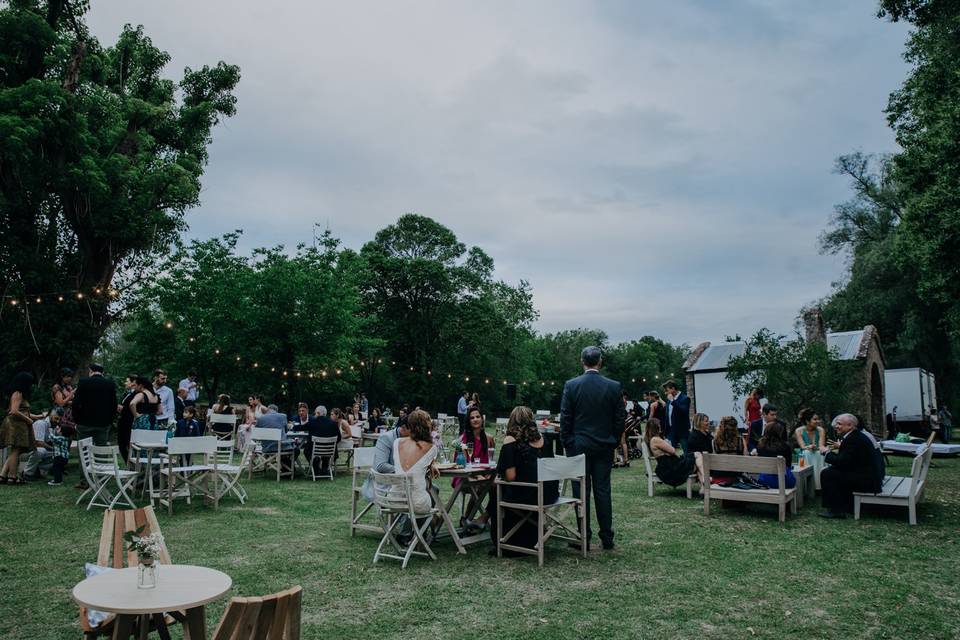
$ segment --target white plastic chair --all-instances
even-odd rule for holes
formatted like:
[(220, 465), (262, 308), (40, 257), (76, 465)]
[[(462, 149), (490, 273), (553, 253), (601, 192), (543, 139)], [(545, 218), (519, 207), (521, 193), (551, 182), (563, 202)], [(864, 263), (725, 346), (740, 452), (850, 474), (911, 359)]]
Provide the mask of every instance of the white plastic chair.
[(503, 435), (506, 433), (506, 429), (508, 424), (508, 418), (496, 418), (496, 430), (498, 434)]
[[(165, 490), (160, 492), (166, 496), (160, 499), (161, 504), (166, 502), (169, 515), (173, 514), (173, 502), (176, 497), (186, 495), (189, 504), (192, 488), (197, 490), (200, 494), (212, 498), (216, 510), (219, 504), (219, 495), (216, 489), (211, 489), (209, 485), (210, 480), (215, 479), (218, 473), (217, 455), (217, 438), (213, 436), (201, 436), (199, 437), (174, 437), (169, 440), (165, 466), (160, 469), (161, 479), (165, 484)], [(188, 464), (180, 464), (182, 456), (190, 455), (192, 458)], [(177, 481), (182, 481), (184, 491), (177, 492)], [(207, 481), (206, 488), (199, 485), (203, 481)], [(201, 457), (199, 461), (192, 457)]]
[[(374, 503), (377, 507), (382, 529), (384, 534), (375, 552), (373, 561), (375, 565), (382, 557), (401, 561), (404, 569), (413, 555), (425, 556), (435, 560), (436, 556), (430, 547), (425, 535), (431, 524), (435, 515), (440, 515), (451, 536), (457, 544), (459, 553), (465, 553), (450, 519), (445, 510), (435, 505), (427, 513), (415, 513), (412, 496), (414, 479), (412, 475), (404, 474), (383, 474), (372, 471), (374, 483)], [(405, 516), (410, 523), (413, 535), (405, 549), (396, 538), (395, 530)], [(396, 553), (388, 553), (383, 550), (389, 544)]]
[[(90, 458), (90, 474), (97, 482), (97, 488), (87, 508), (91, 506), (103, 506), (111, 510), (121, 499), (131, 508), (136, 510), (136, 505), (127, 493), (131, 488), (137, 477), (136, 471), (121, 469), (121, 459), (118, 446), (101, 446), (91, 445), (88, 450)], [(116, 485), (116, 493), (111, 488), (111, 479)], [(102, 495), (105, 502), (99, 503), (95, 501)]]
[[(250, 441), (257, 444), (255, 454), (258, 463), (262, 465), (263, 470), (276, 469), (276, 479), (279, 483), (282, 476), (294, 477), (295, 449), (283, 449), (283, 433), (280, 429), (253, 427), (250, 433)], [(263, 451), (263, 444), (268, 442), (275, 443), (275, 450), (268, 452)], [(290, 466), (289, 471), (283, 470), (282, 459), (286, 456), (290, 456)], [(248, 479), (253, 475), (254, 458), (250, 459)]]
[(368, 503), (358, 512), (359, 501), (362, 497), (361, 489), (366, 477), (372, 469), (376, 450), (372, 447), (357, 448), (354, 453), (353, 461), (351, 509), (351, 537), (354, 537), (357, 530), (380, 532), (382, 528), (374, 525), (359, 522), (373, 507), (373, 503)]
[[(544, 504), (544, 482), (573, 480), (579, 482), (586, 494), (585, 473), (585, 455), (581, 454), (573, 457), (546, 458), (538, 460), (538, 474), (536, 483), (518, 482), (507, 482), (499, 478), (495, 480), (497, 491), (497, 554), (500, 558), (504, 549), (538, 556), (538, 566), (543, 566), (545, 543), (552, 537), (580, 543), (582, 556), (586, 558), (587, 544), (586, 529), (587, 517), (579, 518), (579, 527), (570, 525), (561, 519), (570, 512), (576, 517), (577, 512), (582, 510), (583, 501), (579, 498), (560, 496), (555, 503)], [(537, 488), (537, 504), (503, 502), (501, 489), (505, 486)], [(535, 518), (537, 526), (537, 541), (533, 548), (509, 544), (509, 540), (523, 526)], [(506, 510), (515, 511), (522, 518), (507, 532), (503, 533), (503, 517)]]
[[(338, 448), (337, 440), (337, 436), (325, 437), (321, 437), (311, 436), (312, 449), (310, 462), (311, 472), (314, 481), (319, 477), (325, 477), (333, 481), (334, 473), (334, 458)], [(327, 475), (318, 475), (316, 469), (318, 462), (322, 471), (324, 467), (324, 460), (326, 460)]]

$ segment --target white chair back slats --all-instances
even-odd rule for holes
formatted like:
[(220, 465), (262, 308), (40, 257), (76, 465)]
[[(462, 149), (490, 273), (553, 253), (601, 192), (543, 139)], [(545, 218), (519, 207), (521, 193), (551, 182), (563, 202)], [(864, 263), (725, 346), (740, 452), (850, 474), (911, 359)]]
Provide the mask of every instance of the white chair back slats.
[(216, 459), (218, 465), (233, 465), (234, 457), (234, 441), (230, 440), (217, 440), (216, 447)]
[(276, 429), (259, 427), (252, 427), (250, 434), (250, 439), (257, 441), (271, 441), (281, 443), (283, 434), (282, 434), (280, 429)]
[(538, 481), (553, 481), (573, 479), (579, 479), (585, 477), (585, 455), (581, 454), (576, 456), (570, 457), (548, 458), (538, 459)]
[(314, 457), (323, 456), (333, 456), (337, 448), (337, 437), (317, 437), (315, 436), (310, 439), (313, 445)]
[(374, 503), (382, 512), (405, 513), (413, 515), (414, 511), (412, 502), (413, 482), (413, 476), (405, 474), (383, 474), (371, 471), (374, 481)]

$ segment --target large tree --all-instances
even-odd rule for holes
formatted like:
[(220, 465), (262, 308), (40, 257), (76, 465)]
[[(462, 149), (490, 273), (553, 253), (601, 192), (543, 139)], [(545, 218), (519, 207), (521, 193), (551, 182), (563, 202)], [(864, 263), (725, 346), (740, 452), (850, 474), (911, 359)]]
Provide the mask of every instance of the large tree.
[[(199, 202), (200, 183), (214, 124), (235, 111), (234, 88), (239, 79), (239, 68), (224, 63), (186, 70), (178, 83), (161, 76), (171, 56), (154, 46), (141, 27), (125, 26), (115, 46), (102, 47), (83, 24), (88, 2), (60, 0), (11, 0), (0, 11), (0, 227), (0, 290), (6, 297), (0, 320), (0, 376), (22, 367), (43, 375), (62, 365), (79, 365), (90, 356), (119, 308), (184, 227), (184, 213)], [(60, 302), (54, 292), (74, 291)]]

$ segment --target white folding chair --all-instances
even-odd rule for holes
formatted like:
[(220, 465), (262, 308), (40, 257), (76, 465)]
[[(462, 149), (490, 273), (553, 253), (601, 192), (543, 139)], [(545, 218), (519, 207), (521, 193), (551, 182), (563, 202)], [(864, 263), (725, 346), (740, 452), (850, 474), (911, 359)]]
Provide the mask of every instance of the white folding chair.
[[(586, 535), (587, 517), (582, 511), (583, 500), (579, 498), (560, 496), (555, 503), (544, 504), (544, 482), (572, 480), (580, 482), (581, 495), (585, 496), (587, 489), (585, 482), (585, 454), (571, 457), (547, 458), (538, 460), (538, 474), (536, 483), (518, 482), (507, 482), (499, 478), (495, 480), (497, 491), (497, 554), (500, 558), (504, 549), (538, 556), (538, 566), (543, 566), (545, 542), (552, 537), (580, 543), (582, 556), (586, 557), (587, 539)], [(503, 486), (537, 488), (537, 504), (531, 504), (503, 501), (502, 490)], [(533, 548), (510, 544), (510, 540), (515, 533), (536, 517), (537, 541)], [(506, 510), (517, 512), (521, 519), (508, 531), (503, 533), (503, 517)], [(578, 524), (572, 526), (562, 520), (563, 516), (572, 513)], [(584, 517), (576, 518), (579, 509)]]
[[(312, 449), (310, 462), (311, 472), (314, 481), (319, 477), (326, 477), (333, 481), (334, 471), (334, 458), (338, 448), (337, 436), (325, 437), (312, 436), (311, 439)], [(327, 475), (318, 475), (316, 471), (318, 462), (322, 471), (324, 467), (327, 469)]]
[[(445, 510), (435, 505), (427, 513), (415, 513), (413, 503), (413, 476), (406, 474), (383, 474), (372, 471), (374, 483), (374, 503), (377, 508), (384, 534), (375, 552), (373, 562), (377, 563), (382, 558), (400, 560), (404, 569), (413, 555), (425, 556), (435, 560), (436, 556), (430, 547), (425, 534), (430, 527), (435, 515), (440, 515), (451, 536), (457, 543), (459, 553), (465, 553), (454, 529), (453, 524)], [(413, 535), (405, 549), (396, 538), (395, 530), (405, 517), (410, 522)], [(383, 550), (389, 544), (396, 553), (388, 553)]]
[[(216, 478), (218, 473), (217, 455), (217, 438), (213, 436), (202, 436), (198, 437), (174, 437), (169, 440), (165, 465), (160, 469), (161, 479), (165, 486), (161, 493), (165, 496), (160, 499), (162, 505), (165, 501), (168, 508), (168, 514), (173, 515), (173, 502), (176, 497), (186, 496), (189, 504), (192, 488), (202, 495), (212, 498), (216, 510), (219, 503), (219, 495), (215, 488), (210, 489), (210, 481)], [(190, 463), (184, 464), (183, 456), (191, 455)], [(178, 482), (183, 482), (183, 490), (178, 492), (177, 487)], [(203, 481), (207, 483), (206, 487), (200, 486)]]
[(353, 461), (351, 511), (351, 537), (354, 537), (357, 530), (381, 532), (381, 528), (374, 525), (359, 522), (373, 507), (373, 503), (367, 503), (358, 513), (358, 502), (362, 498), (361, 489), (366, 477), (372, 468), (376, 451), (374, 447), (357, 448), (354, 453)]
[(163, 461), (160, 456), (154, 456), (155, 450), (165, 450), (168, 434), (167, 430), (156, 430), (134, 429), (131, 433), (131, 437), (129, 462), (133, 463), (135, 472), (139, 475), (144, 473), (141, 495), (148, 495), (152, 507), (154, 499), (159, 497), (154, 488), (153, 480), (154, 468), (159, 469)]
[[(255, 454), (250, 460), (248, 478), (252, 477), (253, 468), (255, 463), (254, 457), (264, 471), (276, 469), (276, 479), (279, 483), (282, 476), (294, 477), (295, 448), (283, 449), (284, 442), (282, 430), (272, 428), (252, 427), (250, 434), (250, 441), (256, 445)], [(283, 470), (282, 458), (289, 455), (290, 461), (290, 470)], [(274, 451), (265, 451), (263, 446), (267, 443), (273, 443)]]
[(217, 463), (220, 468), (233, 465), (234, 459), (234, 442), (229, 440), (222, 440), (218, 439), (216, 450)]
[[(208, 417), (208, 426), (212, 435), (221, 440), (236, 440), (236, 433), (237, 417), (235, 413), (225, 414), (211, 413)], [(218, 431), (213, 425), (229, 425), (229, 433), (225, 430)]]
[(503, 435), (506, 433), (506, 429), (508, 424), (508, 418), (496, 418), (496, 430), (498, 434)]
[[(136, 505), (127, 493), (131, 488), (137, 477), (136, 471), (121, 469), (121, 459), (118, 446), (101, 446), (91, 445), (88, 450), (91, 461), (90, 468), (90, 475), (97, 481), (96, 490), (87, 508), (94, 505), (101, 506), (111, 509), (122, 499), (131, 509), (136, 509)], [(116, 485), (116, 493), (111, 488), (111, 479)], [(104, 502), (95, 502), (102, 494)]]
[[(356, 443), (354, 439), (354, 425), (350, 426), (351, 437), (341, 439), (337, 446), (338, 454), (337, 463), (348, 468), (351, 464), (354, 449), (360, 445)], [(362, 429), (361, 429), (358, 437), (362, 440)]]
[(98, 480), (93, 477), (91, 472), (92, 464), (92, 455), (89, 448), (93, 446), (92, 437), (87, 437), (77, 441), (77, 447), (81, 470), (87, 487), (74, 503), (78, 505), (90, 492), (95, 492), (98, 487)]
[(216, 476), (215, 480), (218, 497), (222, 498), (232, 492), (243, 505), (248, 495), (239, 481), (243, 471), (248, 468), (256, 446), (254, 443), (248, 443), (244, 449), (239, 464), (232, 464), (232, 443), (229, 443), (229, 460), (224, 455), (223, 446), (226, 441), (218, 441), (217, 457)]

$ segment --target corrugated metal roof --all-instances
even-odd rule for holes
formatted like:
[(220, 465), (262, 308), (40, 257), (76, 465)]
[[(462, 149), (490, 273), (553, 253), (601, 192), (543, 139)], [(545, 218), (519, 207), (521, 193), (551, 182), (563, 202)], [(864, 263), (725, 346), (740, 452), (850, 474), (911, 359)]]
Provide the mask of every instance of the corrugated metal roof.
[[(687, 372), (726, 370), (729, 359), (742, 354), (745, 349), (745, 342), (724, 342), (710, 345)], [(828, 333), (827, 338), (828, 347), (839, 353), (840, 360), (849, 360), (856, 359), (864, 330), (846, 332)]]

